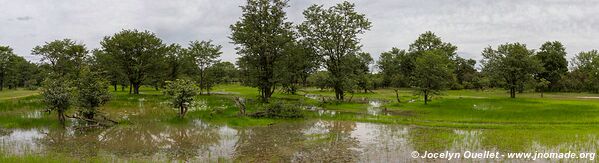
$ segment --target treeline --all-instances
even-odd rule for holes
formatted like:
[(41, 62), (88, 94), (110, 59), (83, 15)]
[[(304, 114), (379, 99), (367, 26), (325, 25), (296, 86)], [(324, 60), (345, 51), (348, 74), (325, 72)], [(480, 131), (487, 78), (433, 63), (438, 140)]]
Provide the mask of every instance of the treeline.
[[(166, 44), (153, 33), (147, 31), (125, 30), (100, 40), (101, 48), (90, 50), (83, 44), (68, 39), (52, 41), (34, 48), (31, 53), (42, 57), (42, 63), (34, 64), (14, 54), (9, 47), (0, 47), (0, 83), (2, 88), (26, 87), (34, 89), (50, 74), (73, 80), (80, 78), (80, 70), (86, 67), (106, 78), (115, 91), (128, 89), (131, 94), (138, 94), (140, 85), (152, 86), (158, 89), (165, 87), (166, 82), (182, 78), (192, 80), (199, 86), (200, 94), (209, 92), (214, 84), (235, 82), (258, 88), (262, 100), (266, 103), (276, 90), (294, 94), (302, 87), (309, 86), (333, 90), (337, 100), (345, 100), (347, 93), (366, 92), (381, 88), (392, 88), (398, 93), (400, 88), (411, 88), (424, 98), (425, 103), (433, 96), (446, 89), (482, 89), (500, 87), (509, 90), (511, 98), (526, 90), (545, 91), (576, 91), (599, 92), (599, 53), (595, 50), (580, 53), (568, 62), (564, 45), (557, 41), (546, 42), (537, 51), (519, 43), (509, 43), (483, 49), (482, 58), (477, 69), (477, 61), (458, 57), (456, 46), (443, 40), (430, 31), (422, 34), (406, 49), (393, 48), (383, 53), (376, 63), (369, 53), (363, 51), (359, 36), (371, 29), (371, 23), (365, 15), (357, 12), (353, 3), (345, 2), (329, 7), (313, 5), (303, 11), (305, 21), (295, 24), (287, 20), (285, 9), (289, 5), (283, 0), (248, 0), (246, 5), (241, 7), (242, 14), (239, 20), (230, 26), (232, 32), (229, 37), (235, 45), (239, 57), (236, 63), (224, 62), (217, 59), (222, 55), (221, 46), (209, 41), (190, 41), (188, 45)], [(373, 71), (369, 67), (374, 64), (379, 71)]]

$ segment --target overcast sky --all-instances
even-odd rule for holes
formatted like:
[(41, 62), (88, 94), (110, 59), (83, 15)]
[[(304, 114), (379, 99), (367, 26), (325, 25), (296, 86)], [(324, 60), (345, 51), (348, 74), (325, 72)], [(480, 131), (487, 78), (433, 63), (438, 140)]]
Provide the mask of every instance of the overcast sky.
[[(587, 0), (357, 0), (352, 2), (356, 3), (358, 11), (365, 14), (373, 25), (371, 30), (362, 36), (363, 51), (371, 53), (376, 60), (381, 52), (387, 51), (394, 47), (405, 49), (420, 34), (429, 30), (434, 32), (444, 40), (458, 46), (458, 54), (463, 57), (481, 60), (481, 50), (490, 45), (494, 47), (507, 42), (519, 42), (527, 44), (529, 48), (537, 49), (544, 41), (558, 40), (565, 44), (569, 58), (581, 51), (586, 51), (599, 48), (599, 1)], [(104, 36), (111, 35), (123, 29), (132, 29), (149, 30), (155, 33), (167, 43), (177, 43), (185, 45), (192, 40), (211, 40), (222, 45), (224, 53), (221, 59), (234, 62), (237, 56), (229, 38), (230, 32), (229, 25), (238, 20), (241, 14), (239, 6), (245, 4), (243, 0), (99, 0), (0, 0), (0, 45), (7, 45), (15, 49), (16, 53), (36, 62), (38, 57), (30, 55), (32, 47), (57, 39), (69, 38), (86, 44), (89, 49), (98, 48), (99, 42)], [(311, 4), (324, 4), (326, 7), (341, 1), (335, 0), (291, 0), (287, 9), (289, 20), (297, 24), (303, 20), (301, 12)]]

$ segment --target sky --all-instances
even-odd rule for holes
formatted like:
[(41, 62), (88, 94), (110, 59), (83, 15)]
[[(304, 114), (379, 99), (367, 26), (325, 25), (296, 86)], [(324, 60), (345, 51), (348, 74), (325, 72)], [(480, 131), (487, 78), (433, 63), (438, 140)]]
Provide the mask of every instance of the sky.
[[(526, 44), (530, 49), (538, 49), (543, 42), (557, 40), (565, 44), (569, 59), (580, 52), (599, 48), (599, 1), (593, 0), (352, 0), (356, 5), (356, 10), (364, 14), (372, 23), (371, 30), (360, 36), (363, 46), (362, 50), (371, 54), (376, 60), (380, 54), (394, 47), (405, 49), (423, 32), (432, 31), (444, 40), (458, 46), (458, 56), (478, 60), (482, 59), (481, 52), (485, 47), (498, 45), (510, 42), (518, 42)], [(12, 47), (18, 55), (35, 62), (39, 61), (40, 57), (31, 55), (31, 48), (54, 40), (68, 38), (84, 44), (90, 49), (99, 48), (99, 43), (102, 38), (126, 29), (148, 30), (155, 33), (166, 43), (178, 43), (186, 47), (191, 40), (211, 40), (223, 46), (222, 61), (235, 61), (238, 56), (229, 37), (231, 32), (229, 26), (237, 21), (241, 15), (240, 6), (244, 5), (245, 0), (66, 0), (0, 0), (0, 45)], [(288, 20), (297, 24), (303, 21), (302, 11), (314, 3), (328, 7), (342, 1), (338, 0), (290, 0), (286, 9)]]

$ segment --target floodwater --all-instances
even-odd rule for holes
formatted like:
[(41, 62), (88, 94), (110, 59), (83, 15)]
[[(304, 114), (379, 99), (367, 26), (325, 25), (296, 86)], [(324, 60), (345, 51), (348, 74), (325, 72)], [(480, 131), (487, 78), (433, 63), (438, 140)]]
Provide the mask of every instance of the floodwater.
[(135, 159), (144, 159), (161, 161), (172, 160), (199, 161), (199, 162), (224, 160), (261, 162), (265, 161), (286, 162), (400, 162), (423, 161), (411, 157), (410, 153), (414, 151), (442, 152), (446, 151), (459, 152), (469, 151), (476, 152), (485, 151), (508, 152), (561, 151), (584, 152), (595, 152), (599, 146), (599, 138), (597, 133), (576, 131), (561, 135), (557, 132), (530, 130), (521, 131), (482, 129), (469, 130), (398, 125), (337, 121), (311, 120), (279, 123), (268, 126), (237, 128), (206, 123), (200, 120), (196, 120), (185, 125), (123, 125), (111, 128), (88, 131), (81, 131), (66, 129), (35, 128), (31, 129), (0, 129), (0, 150), (12, 155), (57, 153), (78, 158), (83, 157), (102, 156), (110, 158)]

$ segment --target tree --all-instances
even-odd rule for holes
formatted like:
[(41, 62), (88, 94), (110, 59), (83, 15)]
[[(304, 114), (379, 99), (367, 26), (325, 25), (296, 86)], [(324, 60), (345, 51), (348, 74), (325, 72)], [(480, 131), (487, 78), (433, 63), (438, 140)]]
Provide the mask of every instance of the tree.
[(557, 85), (559, 81), (568, 71), (568, 63), (566, 59), (566, 52), (564, 46), (558, 41), (551, 42), (547, 42), (543, 44), (535, 56), (539, 60), (541, 64), (544, 69), (537, 75), (537, 78), (541, 79), (545, 79), (550, 83), (548, 87), (549, 89), (554, 91), (558, 89)]
[(461, 88), (468, 88), (468, 89), (473, 87), (472, 83), (474, 79), (478, 72), (475, 68), (476, 61), (472, 59), (465, 59), (460, 57), (456, 57), (455, 64), (455, 71), (454, 71), (456, 76), (457, 82)]
[(315, 53), (321, 58), (325, 68), (330, 72), (332, 80), (332, 86), (334, 89), (337, 100), (344, 100), (344, 91), (348, 88), (351, 78), (347, 77), (354, 71), (351, 62), (353, 57), (359, 53), (361, 48), (358, 36), (371, 28), (371, 24), (364, 14), (356, 13), (354, 4), (346, 1), (326, 9), (321, 5), (313, 5), (306, 9), (303, 13), (306, 20), (299, 26), (299, 33), (302, 38)]
[(597, 93), (599, 90), (599, 75), (599, 51), (595, 50), (585, 52), (581, 52), (572, 59), (573, 71), (569, 74), (574, 77), (573, 81), (580, 82), (580, 86), (578, 86), (580, 90), (588, 91)]
[(390, 87), (395, 91), (396, 97), (397, 102), (401, 102), (399, 94), (399, 90), (401, 87), (405, 87), (409, 86), (409, 79), (411, 74), (410, 73), (413, 68), (407, 66), (413, 65), (409, 59), (406, 50), (401, 50), (397, 48), (392, 48), (392, 50), (387, 52), (383, 52), (380, 57), (379, 61), (377, 62), (377, 66), (381, 71), (384, 86)]
[(369, 66), (373, 63), (373, 60), (369, 53), (365, 53), (361, 52), (363, 53), (358, 53), (357, 60), (355, 63), (356, 68), (354, 68), (356, 76), (355, 78), (357, 86), (366, 93), (371, 89), (372, 82), (372, 73), (371, 75)]
[(524, 87), (525, 84), (533, 79), (533, 75), (542, 69), (539, 62), (534, 57), (534, 51), (526, 48), (526, 45), (518, 43), (506, 43), (508, 44), (499, 45), (496, 51), (490, 47), (485, 48), (482, 54), (484, 58), (481, 62), (483, 66), (483, 71), (487, 71), (489, 74), (493, 74), (493, 77), (500, 82), (504, 82), (506, 87), (510, 92), (510, 97), (515, 99), (517, 89)]
[(88, 119), (93, 119), (97, 112), (97, 108), (102, 105), (109, 101), (111, 97), (108, 87), (108, 82), (98, 74), (90, 71), (90, 69), (86, 67), (81, 70), (80, 77), (77, 83), (76, 100), (77, 100), (76, 104), (79, 108), (79, 113), (83, 116)]
[(114, 91), (118, 91), (117, 90), (119, 84), (124, 85), (128, 85), (128, 82), (124, 73), (119, 67), (113, 64), (117, 62), (113, 56), (114, 55), (110, 55), (104, 51), (95, 49), (97, 50), (92, 50), (93, 57), (92, 55), (93, 61), (93, 66), (95, 70), (99, 70), (99, 72), (101, 72), (103, 76), (107, 76), (111, 84), (112, 86), (113, 84)]
[(0, 91), (2, 91), (4, 87), (5, 79), (7, 74), (5, 73), (7, 72), (9, 67), (11, 64), (10, 60), (14, 55), (12, 48), (11, 48), (7, 46), (0, 46)]
[(310, 86), (314, 86), (320, 89), (321, 91), (331, 86), (331, 81), (330, 72), (326, 71), (318, 71), (316, 72), (311, 74), (308, 78), (308, 82)]
[(57, 112), (58, 118), (60, 122), (64, 125), (66, 119), (65, 112), (69, 109), (72, 104), (71, 102), (72, 96), (72, 89), (69, 80), (62, 77), (53, 77), (48, 77), (44, 83), (44, 86), (42, 90), (43, 101), (46, 105), (48, 112), (53, 111)]
[(69, 39), (64, 39), (62, 40), (57, 40), (50, 42), (46, 42), (45, 45), (39, 46), (34, 47), (32, 51), (32, 55), (38, 55), (42, 56), (42, 61), (47, 63), (50, 67), (52, 72), (60, 76), (65, 76), (72, 80), (77, 79), (79, 70), (84, 66), (84, 62), (88, 53), (88, 51), (83, 43), (77, 43)]
[(545, 89), (547, 89), (550, 83), (549, 81), (543, 78), (542, 78), (537, 82), (537, 86), (536, 84), (538, 90), (539, 90), (541, 94), (541, 98), (543, 98), (543, 94)]
[(298, 42), (295, 42), (286, 47), (286, 51), (284, 55), (281, 59), (276, 65), (278, 72), (275, 74), (275, 78), (279, 80), (284, 90), (288, 93), (295, 94), (301, 85), (305, 85), (307, 82), (308, 75), (316, 70), (318, 63), (317, 57), (302, 43)]
[(162, 68), (160, 63), (164, 61), (164, 55), (165, 47), (160, 39), (153, 33), (146, 31), (141, 32), (137, 30), (124, 30), (111, 36), (107, 36), (101, 41), (102, 49), (100, 49), (112, 57), (115, 62), (113, 64), (119, 68), (121, 72), (125, 74), (127, 79), (134, 89), (134, 94), (139, 94), (139, 87), (149, 75), (149, 74), (159, 70)]
[(211, 66), (219, 61), (217, 58), (222, 54), (221, 50), (222, 46), (212, 44), (212, 41), (191, 41), (188, 48), (186, 51), (188, 56), (192, 58), (199, 71), (199, 80), (200, 94), (204, 94), (201, 91), (206, 90), (209, 94), (209, 90), (213, 84), (209, 82), (210, 78), (214, 78), (214, 76), (209, 76), (207, 71)]
[(283, 10), (287, 5), (287, 1), (283, 0), (248, 0), (246, 5), (241, 7), (243, 13), (241, 19), (231, 26), (232, 33), (230, 38), (238, 47), (236, 48), (240, 56), (239, 61), (239, 66), (245, 71), (249, 78), (254, 78), (251, 80), (245, 80), (250, 82), (251, 86), (258, 87), (260, 92), (262, 101), (267, 102), (275, 90), (275, 85), (277, 81), (273, 78), (276, 72), (275, 65), (284, 54), (286, 46), (293, 41), (292, 23), (287, 21), (286, 14)]
[(230, 83), (238, 81), (238, 74), (239, 74), (238, 70), (233, 63), (229, 62), (218, 62), (211, 66), (211, 67), (209, 72), (212, 73), (213, 78), (215, 79), (215, 83)]
[(441, 50), (428, 50), (421, 54), (421, 56), (417, 57), (415, 61), (414, 77), (414, 85), (417, 89), (419, 94), (424, 95), (424, 103), (427, 104), (430, 96), (438, 94), (441, 90), (445, 89), (447, 85), (451, 82), (453, 70), (452, 63)]
[(193, 101), (195, 97), (199, 92), (199, 88), (192, 81), (183, 79), (178, 79), (174, 81), (167, 81), (166, 87), (163, 92), (166, 95), (170, 97), (172, 106), (180, 110), (179, 115), (182, 119), (187, 114), (188, 108)]

